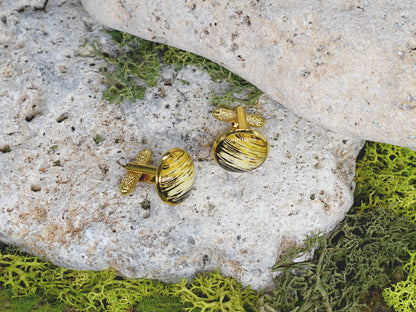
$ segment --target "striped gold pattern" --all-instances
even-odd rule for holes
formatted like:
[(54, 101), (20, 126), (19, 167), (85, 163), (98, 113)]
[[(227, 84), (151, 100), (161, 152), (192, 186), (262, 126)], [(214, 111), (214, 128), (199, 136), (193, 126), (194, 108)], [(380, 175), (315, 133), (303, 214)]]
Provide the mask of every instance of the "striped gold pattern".
[(234, 172), (245, 172), (253, 170), (259, 167), (267, 158), (269, 147), (267, 140), (262, 134), (256, 131), (248, 129), (239, 129), (235, 130), (230, 130), (218, 138), (214, 144), (213, 149), (214, 160), (217, 162), (219, 166), (226, 170)]
[(156, 184), (159, 195), (165, 203), (175, 205), (180, 203), (188, 197), (193, 186), (195, 178), (195, 174), (194, 165), (192, 159), (188, 153), (182, 149), (174, 148), (165, 153), (160, 162), (157, 171), (157, 179)]
[[(120, 189), (120, 193), (125, 196), (131, 193), (138, 182), (142, 174), (140, 173), (129, 171), (126, 175), (121, 184)], [(134, 161), (131, 163), (138, 165), (145, 165), (149, 163), (151, 159), (152, 155), (150, 150), (148, 149), (144, 149), (146, 150), (141, 151)]]

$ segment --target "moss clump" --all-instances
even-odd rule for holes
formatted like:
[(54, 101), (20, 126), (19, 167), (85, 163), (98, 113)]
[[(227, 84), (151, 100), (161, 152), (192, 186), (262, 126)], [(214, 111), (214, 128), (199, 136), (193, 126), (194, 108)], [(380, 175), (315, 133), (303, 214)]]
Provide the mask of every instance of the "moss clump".
[(398, 214), (404, 215), (416, 222), (416, 152), (406, 148), (391, 145), (372, 142), (367, 142), (358, 162), (357, 161), (356, 187), (355, 192), (356, 206), (363, 204), (366, 206), (381, 206), (388, 207), (393, 210)]
[[(37, 258), (14, 251), (13, 253), (0, 252), (0, 284), (14, 296), (30, 298), (32, 296), (38, 297), (43, 294), (57, 302), (78, 311), (125, 311), (147, 298), (166, 298), (166, 285), (160, 282), (145, 279), (129, 280), (118, 277), (113, 269), (96, 272), (90, 271), (75, 271), (55, 266), (46, 261), (42, 261)], [(179, 304), (179, 300), (170, 299), (175, 302)]]
[(105, 60), (112, 65), (112, 71), (108, 71), (104, 68), (100, 69), (104, 75), (109, 86), (109, 88), (103, 92), (103, 99), (112, 103), (127, 100), (143, 99), (145, 94), (146, 88), (143, 83), (148, 86), (153, 87), (157, 85), (157, 81), (161, 75), (160, 64), (157, 52), (157, 46), (151, 42), (142, 40), (129, 34), (117, 31), (105, 31), (112, 36), (112, 38), (118, 49), (118, 55), (111, 56), (103, 52), (101, 47), (97, 41), (92, 45), (96, 53)]
[(199, 311), (203, 312), (214, 311), (237, 311), (235, 312), (253, 311), (259, 294), (249, 288), (242, 290), (241, 286), (236, 280), (222, 277), (218, 271), (209, 274), (208, 273), (200, 274), (190, 283), (184, 279), (179, 283), (172, 285), (171, 292), (173, 295), (181, 298), (181, 302), (186, 305), (185, 311)]
[[(129, 279), (120, 277), (111, 269), (97, 272), (91, 271), (77, 271), (55, 266), (46, 261), (42, 261), (35, 257), (23, 254), (14, 249), (4, 249), (0, 251), (0, 284), (6, 292), (1, 293), (7, 300), (9, 306), (29, 307), (26, 311), (32, 310), (48, 307), (49, 311), (55, 311), (54, 306), (58, 312), (64, 307), (73, 311), (135, 311), (181, 311), (204, 311), (208, 312), (221, 311), (252, 311), (258, 297), (257, 293), (249, 288), (243, 289), (235, 279), (222, 277), (218, 271), (199, 275), (191, 284), (184, 280), (176, 284), (168, 284), (157, 281), (145, 279)], [(4, 293), (9, 293), (15, 299), (7, 299)]]
[(94, 140), (94, 142), (98, 145), (104, 141), (104, 139), (100, 134), (96, 134), (96, 135), (93, 140)]
[(211, 100), (212, 104), (216, 106), (229, 106), (236, 101), (248, 105), (255, 105), (257, 100), (263, 93), (263, 92), (245, 80), (221, 66), (201, 56), (196, 55), (190, 52), (184, 51), (170, 46), (159, 44), (162, 52), (162, 61), (167, 64), (175, 65), (177, 69), (179, 69), (187, 65), (192, 65), (196, 66), (201, 70), (205, 70), (210, 74), (212, 81), (220, 81), (224, 80), (228, 82), (228, 88), (222, 91), (225, 93), (220, 95), (218, 94), (212, 93), (213, 96)]
[[(276, 281), (276, 289), (273, 294), (262, 296), (259, 301), (260, 311), (390, 311), (386, 303), (398, 311), (414, 311), (416, 299), (415, 272), (414, 254), (408, 252), (416, 250), (415, 186), (416, 168), (415, 159), (416, 153), (406, 148), (371, 142), (367, 142), (357, 162), (355, 201), (355, 206), (332, 235), (316, 235), (309, 238), (303, 248), (294, 247), (286, 256), (277, 263), (274, 269), (283, 273)], [(292, 260), (312, 248), (317, 248), (312, 261), (296, 263)]]
[(147, 41), (123, 32), (105, 30), (105, 32), (111, 35), (114, 42), (118, 48), (118, 53), (112, 56), (103, 52), (101, 46), (96, 42), (93, 47), (98, 55), (114, 66), (110, 72), (102, 68), (102, 72), (106, 78), (109, 88), (103, 92), (103, 99), (112, 103), (127, 100), (143, 99), (145, 94), (146, 86), (153, 87), (157, 86), (157, 82), (161, 75), (161, 63), (172, 65), (179, 69), (187, 65), (193, 65), (208, 72), (214, 81), (221, 80), (227, 80), (229, 89), (225, 90), (223, 95), (214, 94), (211, 100), (214, 105), (221, 106), (228, 106), (237, 101), (250, 105), (254, 105), (262, 93), (261, 91), (248, 82), (227, 70), (221, 66), (205, 58), (164, 44)]
[[(276, 265), (274, 269), (283, 273), (276, 281), (277, 288), (272, 295), (262, 298), (262, 304), (266, 311), (374, 311), (375, 307), (383, 304), (380, 295), (382, 288), (396, 281), (397, 276), (403, 276), (403, 265), (409, 258), (408, 250), (413, 250), (416, 246), (416, 224), (406, 217), (397, 215), (391, 209), (375, 208), (360, 210), (355, 210), (348, 214), (337, 230), (331, 235), (314, 236), (308, 239), (306, 248), (294, 248), (280, 261)], [(312, 261), (294, 263), (293, 259), (314, 245), (319, 247), (315, 253)]]
[(59, 303), (55, 301), (51, 301), (46, 297), (38, 294), (29, 296), (19, 297), (15, 297), (13, 298), (12, 294), (8, 291), (0, 289), (0, 312), (8, 312), (12, 311), (19, 312), (31, 312), (35, 311), (39, 312), (43, 312), (60, 311), (70, 312), (63, 303)]
[(398, 312), (411, 312), (416, 311), (416, 263), (415, 259), (416, 255), (416, 251), (410, 254), (410, 260), (405, 266), (408, 275), (406, 280), (397, 283), (388, 288), (384, 289), (383, 296), (388, 305)]

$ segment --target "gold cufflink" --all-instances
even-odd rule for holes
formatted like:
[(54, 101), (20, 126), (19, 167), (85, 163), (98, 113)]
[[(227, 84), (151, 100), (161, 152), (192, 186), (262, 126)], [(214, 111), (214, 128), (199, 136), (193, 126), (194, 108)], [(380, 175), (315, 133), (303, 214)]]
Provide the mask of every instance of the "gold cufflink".
[(194, 166), (191, 156), (185, 151), (178, 148), (173, 148), (164, 154), (157, 167), (153, 167), (148, 165), (151, 159), (151, 151), (147, 149), (141, 151), (134, 161), (124, 166), (128, 172), (120, 187), (120, 194), (127, 195), (131, 193), (138, 181), (155, 184), (159, 196), (164, 203), (171, 205), (177, 205), (184, 201), (189, 195), (194, 183), (195, 175)]
[(213, 115), (218, 120), (232, 122), (232, 129), (217, 138), (213, 146), (213, 155), (215, 160), (219, 166), (226, 170), (236, 172), (245, 172), (253, 170), (262, 165), (266, 159), (269, 151), (269, 146), (265, 137), (259, 132), (254, 130), (248, 129), (248, 126), (255, 127), (262, 127), (265, 123), (263, 118), (257, 115), (250, 114), (246, 114), (243, 107), (239, 106), (234, 110), (221, 108), (214, 110)]

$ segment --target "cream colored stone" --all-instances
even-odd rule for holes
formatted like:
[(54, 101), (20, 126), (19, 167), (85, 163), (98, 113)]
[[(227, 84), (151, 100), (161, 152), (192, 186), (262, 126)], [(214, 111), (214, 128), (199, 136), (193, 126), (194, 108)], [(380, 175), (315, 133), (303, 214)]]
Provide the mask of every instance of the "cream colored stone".
[[(8, 48), (0, 47), (0, 63), (15, 69), (9, 77), (0, 81), (0, 242), (19, 245), (25, 250), (65, 267), (97, 270), (114, 267), (121, 275), (152, 278), (171, 282), (193, 277), (197, 272), (214, 270), (218, 267), (222, 274), (235, 277), (245, 285), (264, 289), (273, 286), (271, 268), (292, 242), (300, 243), (308, 234), (331, 231), (344, 217), (353, 201), (355, 159), (362, 145), (362, 140), (349, 138), (324, 129), (297, 116), (267, 97), (262, 97), (257, 107), (247, 110), (265, 117), (266, 125), (260, 130), (270, 142), (270, 153), (265, 163), (253, 173), (232, 174), (215, 165), (210, 149), (217, 137), (230, 128), (230, 124), (215, 120), (211, 115), (213, 108), (208, 101), (212, 90), (219, 91), (223, 84), (211, 81), (208, 74), (190, 66), (180, 70), (165, 66), (157, 88), (149, 88), (145, 100), (111, 105), (100, 100), (104, 87), (100, 70), (105, 61), (88, 53), (78, 53), (87, 41), (97, 40), (106, 51), (111, 51), (111, 40), (98, 23), (94, 23), (77, 1), (50, 1), (46, 11), (28, 8), (23, 11), (13, 9), (12, 0), (0, 2), (0, 12), (19, 21), (11, 29), (17, 36), (10, 39)], [(152, 164), (156, 164), (165, 151), (175, 146), (187, 150), (193, 158), (197, 176), (191, 196), (180, 206), (170, 207), (161, 202), (153, 185), (140, 183), (128, 197), (119, 195), (119, 186), (126, 172), (123, 166), (134, 159), (141, 149), (150, 148), (153, 152)], [(145, 201), (150, 202), (150, 211), (142, 209)], [(101, 135), (102, 142), (93, 139)]]
[(251, 82), (283, 105), (302, 117), (345, 135), (416, 148), (416, 52), (415, 48), (416, 32), (416, 3), (410, 0), (386, 1), (356, 1), (332, 0), (328, 1), (280, 0), (257, 1), (223, 0), (208, 1), (182, 0), (165, 1), (143, 0), (82, 0), (83, 5), (92, 16), (105, 26), (131, 33), (143, 38), (160, 42), (184, 49), (211, 59)]

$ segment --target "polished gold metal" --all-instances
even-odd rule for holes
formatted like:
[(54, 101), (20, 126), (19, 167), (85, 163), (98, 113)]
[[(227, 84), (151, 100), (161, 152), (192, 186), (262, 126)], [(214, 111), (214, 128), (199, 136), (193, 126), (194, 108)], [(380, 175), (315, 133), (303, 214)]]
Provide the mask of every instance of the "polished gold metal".
[(245, 109), (239, 105), (235, 111), (222, 108), (214, 110), (213, 115), (217, 120), (232, 122), (232, 129), (220, 136), (215, 142), (213, 146), (213, 155), (215, 160), (219, 166), (226, 170), (234, 172), (245, 172), (253, 170), (262, 165), (266, 159), (269, 151), (269, 146), (266, 138), (259, 132), (254, 130), (248, 129), (248, 126), (255, 127), (259, 127), (263, 126), (265, 122), (263, 118), (257, 115), (250, 114), (246, 114)]
[[(214, 118), (215, 118), (221, 121), (224, 121), (232, 123), (236, 123), (237, 121), (237, 112), (234, 110), (223, 108), (219, 108), (214, 110), (213, 114)], [(252, 114), (246, 114), (246, 121), (249, 127), (262, 127), (265, 123), (264, 119), (260, 116)]]
[(139, 179), (144, 182), (155, 184), (159, 195), (163, 202), (170, 205), (176, 205), (181, 203), (188, 197), (193, 186), (195, 175), (194, 166), (191, 156), (185, 151), (178, 148), (174, 148), (165, 153), (159, 163), (158, 167), (153, 167), (148, 165), (148, 162), (142, 161), (136, 161), (141, 154), (137, 157), (135, 161), (128, 163), (125, 167), (128, 173), (122, 184), (120, 190), (128, 189), (130, 191), (126, 194), (120, 192), (124, 195), (129, 194), (134, 186), (131, 182), (125, 182), (126, 180), (130, 181), (131, 178), (128, 179), (129, 174), (133, 174), (139, 175)]
[[(123, 180), (120, 187), (120, 193), (125, 196), (131, 193), (136, 185), (140, 179), (142, 175), (141, 173), (133, 172), (134, 171), (129, 171)], [(141, 151), (134, 161), (132, 162), (133, 164), (142, 165), (146, 165), (150, 162), (151, 158), (152, 155), (150, 150), (148, 149), (144, 149), (146, 150)]]

